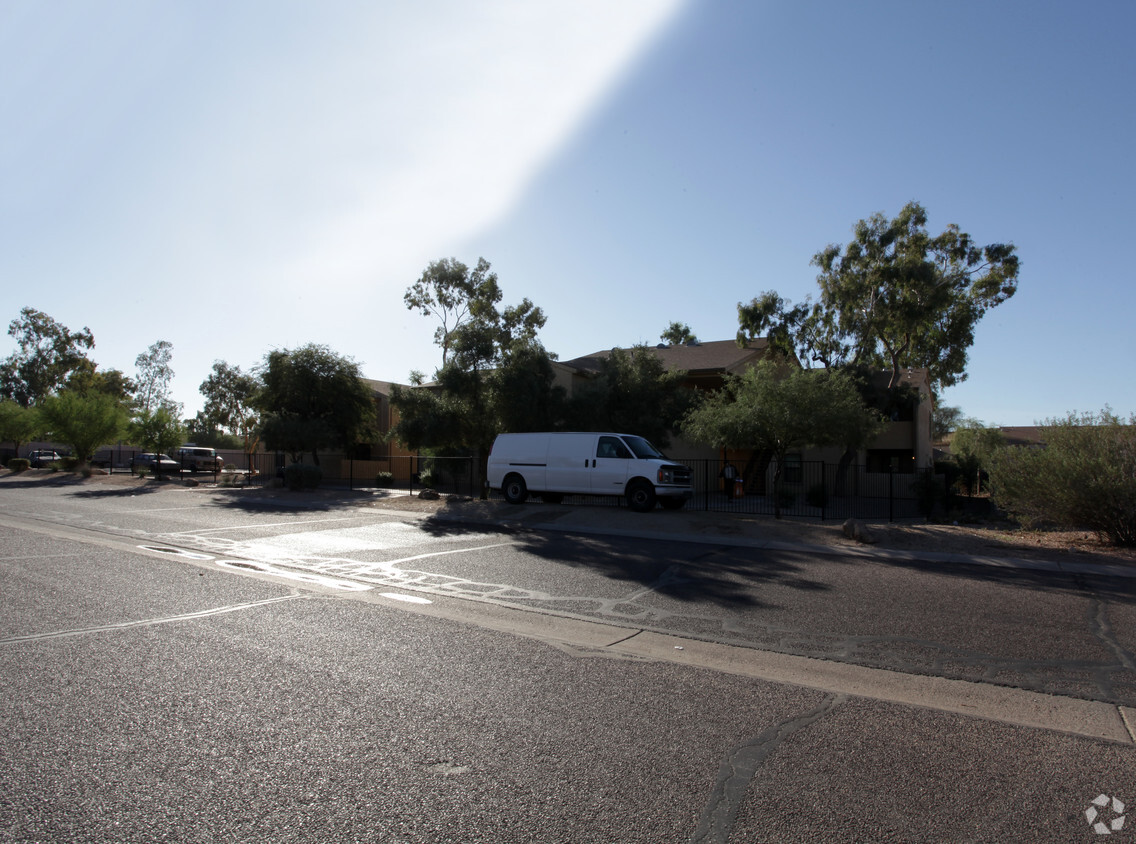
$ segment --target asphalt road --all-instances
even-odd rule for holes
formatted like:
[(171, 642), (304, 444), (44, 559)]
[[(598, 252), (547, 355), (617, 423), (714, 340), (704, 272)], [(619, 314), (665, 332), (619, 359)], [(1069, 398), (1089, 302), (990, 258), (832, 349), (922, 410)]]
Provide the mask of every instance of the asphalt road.
[[(1075, 722), (1132, 702), (1133, 596), (1124, 582), (939, 570), (644, 540), (524, 534), (442, 525), (366, 510), (220, 506), (206, 493), (172, 489), (151, 496), (74, 488), (0, 488), (0, 674), (7, 692), (0, 703), (0, 841), (922, 841), (1098, 840), (1085, 812), (1113, 825), (1128, 811), (1090, 803), (1102, 794), (1136, 806), (1136, 749), (1123, 729), (1105, 734)], [(1043, 709), (1070, 705), (1074, 720), (1062, 729), (1041, 729), (1010, 709), (970, 718), (926, 695), (910, 706), (904, 691), (1004, 693)], [(748, 666), (770, 653), (789, 655), (792, 667), (847, 666), (846, 685), (773, 682)], [(864, 677), (884, 677), (892, 693), (848, 693)], [(1066, 695), (1016, 693), (1012, 686)]]

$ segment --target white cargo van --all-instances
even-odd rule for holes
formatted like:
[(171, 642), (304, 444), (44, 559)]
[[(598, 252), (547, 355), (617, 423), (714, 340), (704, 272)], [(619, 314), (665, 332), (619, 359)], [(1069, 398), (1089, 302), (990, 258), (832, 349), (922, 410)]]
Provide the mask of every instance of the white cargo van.
[(539, 494), (545, 501), (558, 501), (565, 494), (581, 494), (625, 496), (630, 507), (639, 512), (651, 511), (657, 502), (668, 509), (679, 509), (693, 494), (690, 470), (687, 466), (668, 460), (643, 437), (614, 433), (543, 433), (501, 434), (496, 438), (488, 460), (487, 478), (490, 488), (501, 490), (507, 501), (516, 504), (524, 502), (530, 493)]

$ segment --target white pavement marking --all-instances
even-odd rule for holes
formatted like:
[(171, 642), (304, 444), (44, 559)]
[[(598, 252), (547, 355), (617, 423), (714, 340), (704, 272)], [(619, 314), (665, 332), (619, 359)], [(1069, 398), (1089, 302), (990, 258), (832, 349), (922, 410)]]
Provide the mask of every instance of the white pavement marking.
[(241, 560), (218, 560), (216, 564), (223, 567), (255, 572), (339, 590), (357, 592), (368, 591), (374, 587), (369, 585), (352, 581), (340, 580), (306, 572), (281, 569), (262, 563), (251, 563)]
[(291, 595), (247, 603), (216, 608), (185, 614), (99, 626), (27, 635), (0, 639), (0, 645), (39, 640), (59, 638), (105, 632), (198, 619), (288, 601), (300, 599), (306, 597), (301, 595)]
[(420, 596), (389, 592), (379, 593), (383, 597), (414, 604), (433, 604), (431, 600)]
[(260, 523), (253, 525), (232, 526), (215, 528), (206, 528), (164, 534), (170, 536), (193, 535), (215, 532), (238, 530), (251, 530), (272, 527), (314, 524), (332, 522), (350, 521), (353, 519), (344, 517), (302, 521), (295, 520), (286, 522), (274, 523)]

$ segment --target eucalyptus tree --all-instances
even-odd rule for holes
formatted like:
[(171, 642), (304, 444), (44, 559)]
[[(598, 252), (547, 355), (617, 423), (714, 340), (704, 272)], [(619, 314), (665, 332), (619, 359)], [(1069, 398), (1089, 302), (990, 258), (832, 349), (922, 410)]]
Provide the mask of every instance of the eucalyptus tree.
[(20, 316), (9, 324), (8, 334), (16, 340), (18, 349), (0, 363), (0, 397), (10, 398), (26, 408), (54, 394), (66, 381), (71, 373), (87, 361), (86, 352), (94, 347), (94, 339), (89, 327), (75, 333), (45, 313), (26, 306), (20, 311)]
[(910, 202), (892, 220), (879, 213), (854, 225), (854, 238), (846, 246), (830, 245), (815, 255), (812, 262), (818, 269), (819, 298), (792, 306), (771, 290), (745, 304), (739, 303), (739, 343), (764, 335), (783, 351), (795, 354), (806, 368), (815, 364), (831, 369), (853, 364), (891, 370), (891, 387), (898, 385), (901, 370), (908, 367), (926, 369), (934, 393), (966, 379), (967, 352), (974, 342), (976, 326), (988, 310), (1005, 302), (1016, 293), (1020, 262), (1012, 244), (998, 243), (981, 246), (952, 223), (936, 237), (927, 232), (927, 211), (916, 202)]
[(174, 373), (171, 366), (173, 347), (169, 341), (159, 340), (152, 344), (146, 351), (136, 357), (135, 364), (137, 371), (135, 401), (140, 412), (147, 414), (152, 413), (156, 408), (170, 403), (170, 386)]

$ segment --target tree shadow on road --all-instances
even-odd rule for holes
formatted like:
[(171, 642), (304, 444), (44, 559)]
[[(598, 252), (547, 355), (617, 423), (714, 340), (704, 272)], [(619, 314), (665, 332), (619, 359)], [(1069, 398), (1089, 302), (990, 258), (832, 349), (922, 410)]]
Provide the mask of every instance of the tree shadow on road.
[(512, 538), (519, 550), (538, 558), (550, 567), (545, 574), (554, 581), (559, 570), (587, 569), (609, 579), (648, 589), (655, 594), (684, 603), (708, 602), (730, 608), (777, 608), (776, 604), (761, 600), (761, 586), (771, 584), (809, 591), (826, 591), (830, 586), (807, 577), (803, 567), (793, 562), (765, 559), (764, 552), (754, 551), (752, 559), (742, 559), (721, 553), (723, 549), (710, 545), (660, 538), (656, 540), (605, 535), (507, 528), (427, 518), (418, 527), (433, 537), (460, 539), (474, 534), (497, 533)]

